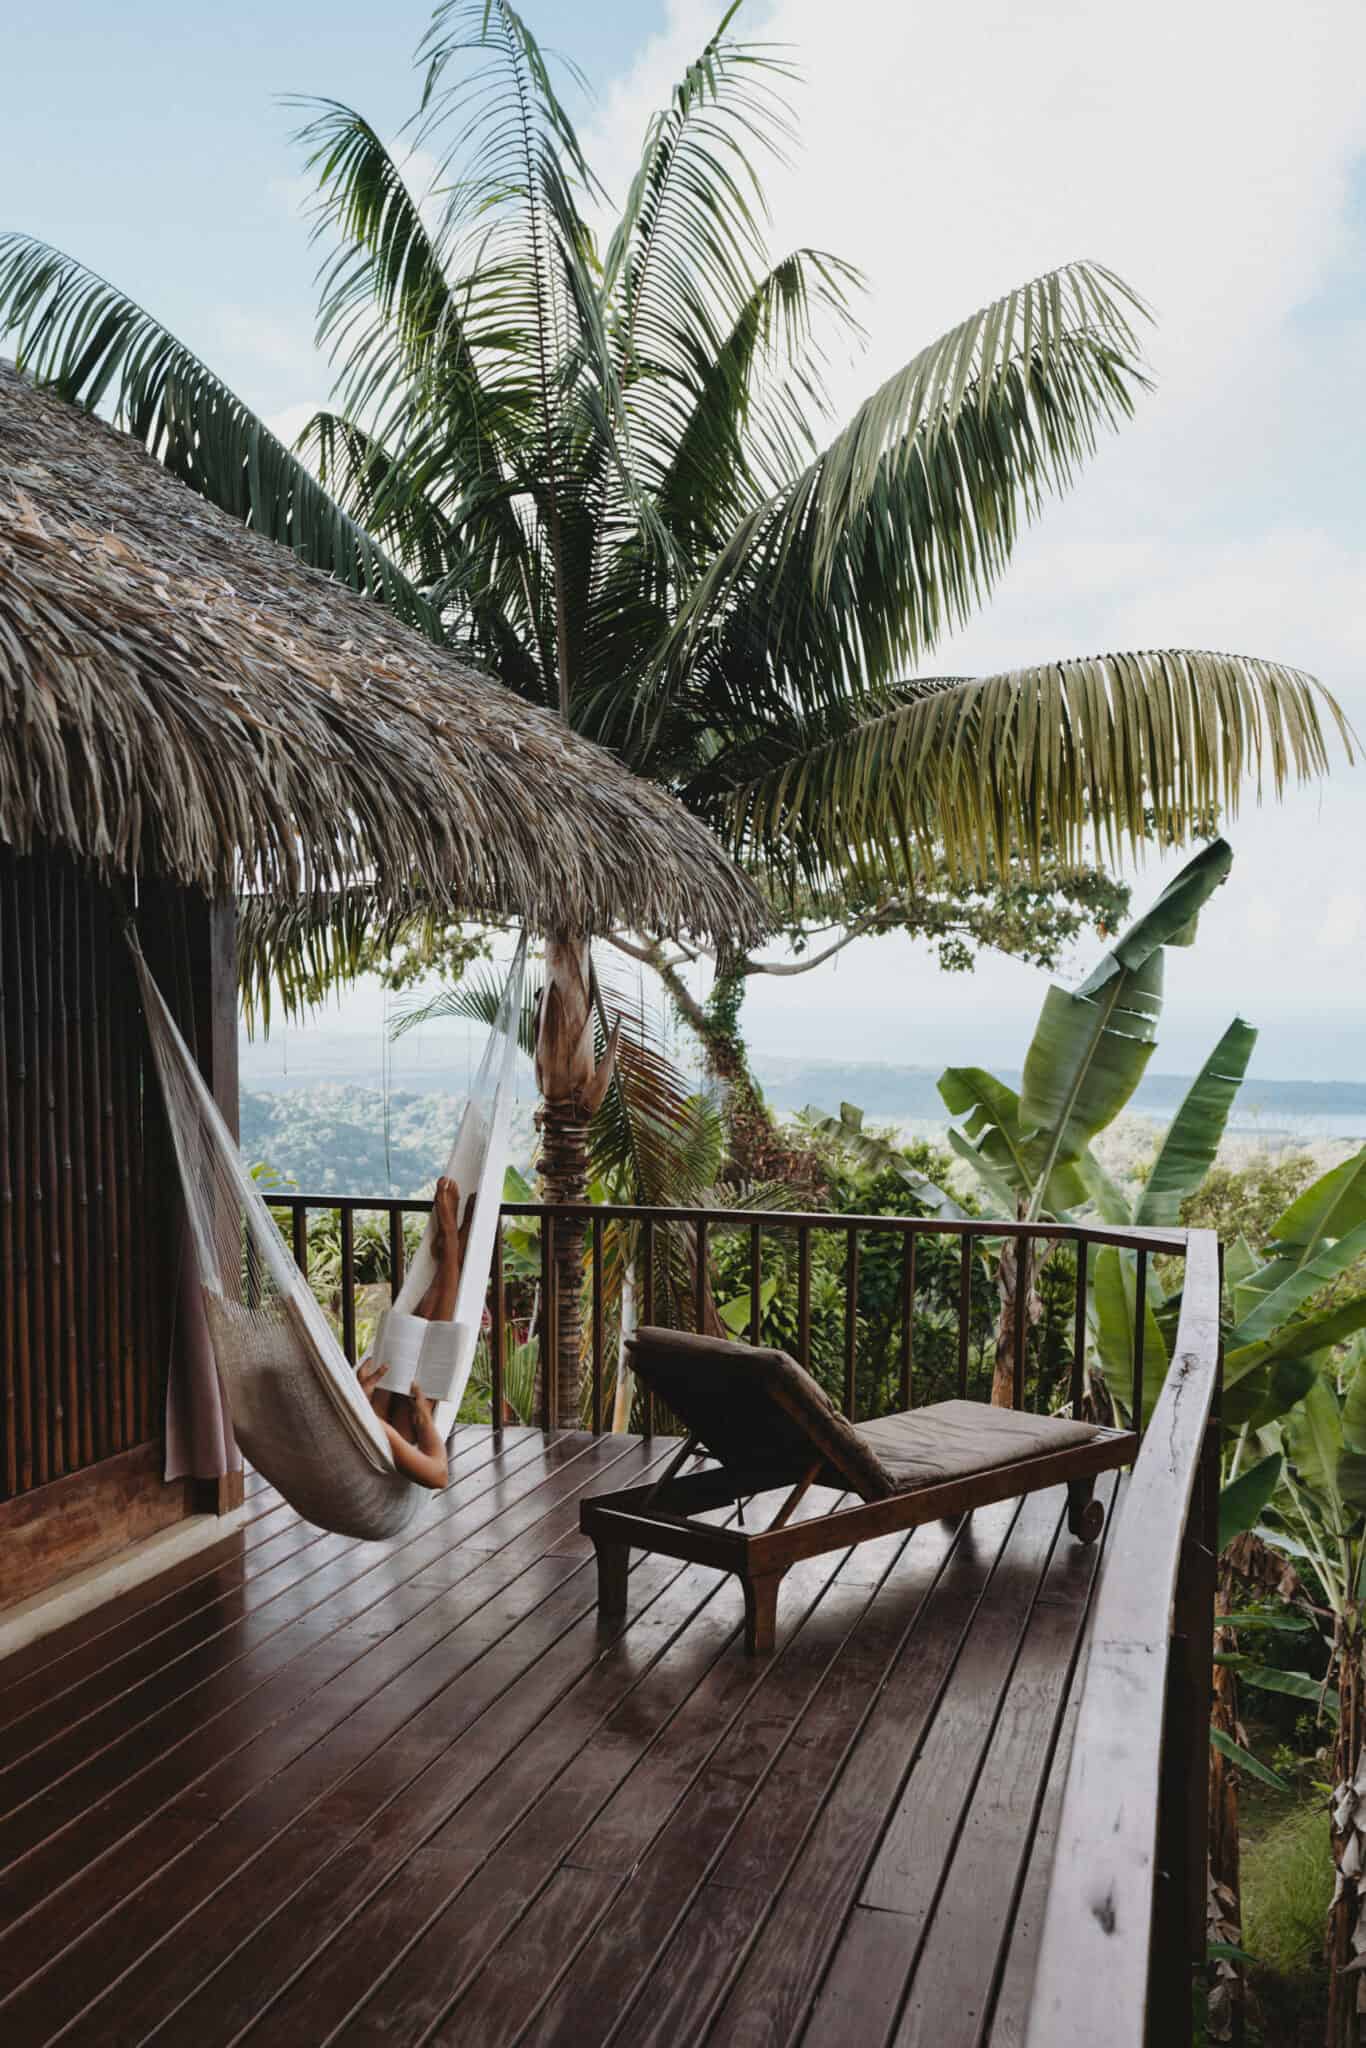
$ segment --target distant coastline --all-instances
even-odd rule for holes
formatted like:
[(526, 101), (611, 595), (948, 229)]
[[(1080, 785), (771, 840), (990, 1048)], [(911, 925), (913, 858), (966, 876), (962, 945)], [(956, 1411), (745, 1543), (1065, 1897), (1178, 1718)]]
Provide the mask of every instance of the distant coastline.
[[(279, 1173), (310, 1192), (408, 1194), (430, 1184), (441, 1169), (463, 1102), (464, 1061), (405, 1067), (385, 1097), (353, 1045), (332, 1042), (323, 1055), (282, 1074), (248, 1052), (242, 1072), (242, 1146), (249, 1161), (266, 1161)], [(886, 1063), (768, 1058), (756, 1058), (757, 1075), (775, 1112), (790, 1114), (812, 1106), (834, 1113), (843, 1101), (858, 1105), (874, 1125), (895, 1128), (905, 1136), (942, 1138), (948, 1119), (936, 1086), (936, 1070)], [(1270, 1151), (1366, 1143), (1366, 1084), (1259, 1080), (1246, 1084), (1227, 1127), (1238, 1149)], [(1191, 1082), (1188, 1075), (1147, 1075), (1125, 1114), (1144, 1148), (1153, 1144)], [(513, 1163), (529, 1171), (536, 1151), (531, 1116), (536, 1095), (529, 1065), (523, 1062), (514, 1126)], [(1020, 1074), (1002, 1068), (1000, 1078), (1018, 1088)]]

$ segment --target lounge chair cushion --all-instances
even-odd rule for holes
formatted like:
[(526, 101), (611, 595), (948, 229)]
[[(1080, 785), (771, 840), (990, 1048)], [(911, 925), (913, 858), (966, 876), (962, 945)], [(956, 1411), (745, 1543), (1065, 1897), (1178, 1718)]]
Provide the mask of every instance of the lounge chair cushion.
[(641, 1380), (702, 1445), (753, 1492), (767, 1485), (790, 1485), (818, 1459), (824, 1461), (818, 1482), (854, 1491), (866, 1500), (886, 1498), (899, 1488), (857, 1430), (836, 1410), (819, 1384), (786, 1352), (642, 1325), (629, 1347), (632, 1365)]
[(998, 1469), (1011, 1463), (1083, 1445), (1098, 1435), (1095, 1425), (1058, 1417), (1039, 1416), (966, 1400), (950, 1400), (858, 1425), (857, 1433), (891, 1478), (898, 1493)]
[(996, 1408), (983, 1403), (952, 1400), (855, 1426), (840, 1415), (816, 1380), (783, 1351), (647, 1326), (639, 1328), (629, 1347), (634, 1371), (685, 1427), (749, 1491), (792, 1483), (820, 1459), (819, 1483), (852, 1490), (869, 1502), (1089, 1442), (1099, 1433), (1093, 1425)]

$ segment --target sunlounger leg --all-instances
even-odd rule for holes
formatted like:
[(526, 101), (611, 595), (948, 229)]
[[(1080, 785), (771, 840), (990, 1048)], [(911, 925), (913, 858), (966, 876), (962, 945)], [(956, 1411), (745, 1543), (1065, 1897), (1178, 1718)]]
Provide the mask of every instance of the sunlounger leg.
[(775, 1645), (777, 1603), (783, 1572), (775, 1572), (752, 1578), (747, 1577), (742, 1581), (745, 1601), (745, 1641), (747, 1655), (765, 1655), (771, 1653)]
[(619, 1619), (625, 1615), (627, 1608), (627, 1593), (630, 1553), (628, 1545), (595, 1537), (598, 1578), (598, 1611), (602, 1618)]

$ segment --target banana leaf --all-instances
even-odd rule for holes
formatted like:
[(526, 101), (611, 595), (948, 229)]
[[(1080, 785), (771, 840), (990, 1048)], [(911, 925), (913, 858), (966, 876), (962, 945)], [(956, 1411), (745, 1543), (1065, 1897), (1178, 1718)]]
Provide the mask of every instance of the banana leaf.
[(1139, 1227), (1177, 1226), (1182, 1202), (1199, 1187), (1216, 1156), (1231, 1107), (1242, 1081), (1257, 1038), (1256, 1028), (1242, 1019), (1234, 1019), (1210, 1055), (1175, 1113), (1132, 1218)]
[[(1290, 1790), (1289, 1783), (1235, 1741), (1221, 1729), (1210, 1726), (1210, 1743), (1239, 1767), (1273, 1788), (1283, 1791)], [(1209, 1953), (1213, 1955), (1217, 1949), (1231, 1956), (1240, 1957), (1243, 1953), (1226, 1944), (1222, 1945), (1211, 1945)]]
[(967, 1213), (944, 1189), (909, 1165), (902, 1151), (895, 1143), (864, 1128), (864, 1111), (856, 1105), (841, 1101), (839, 1116), (835, 1117), (812, 1105), (806, 1107), (802, 1115), (812, 1129), (844, 1146), (864, 1164), (877, 1171), (895, 1172), (921, 1200), (928, 1214), (948, 1220), (962, 1220)]
[(1270, 1667), (1234, 1655), (1217, 1657), (1216, 1661), (1234, 1669), (1241, 1680), (1257, 1688), (1285, 1694), (1312, 1702), (1334, 1723), (1339, 1719), (1340, 1701), (1337, 1690), (1323, 1687), (1320, 1682), (1309, 1674)]
[(1286, 1414), (1308, 1391), (1317, 1377), (1317, 1366), (1309, 1359), (1286, 1359), (1259, 1368), (1245, 1375), (1225, 1392), (1221, 1404), (1221, 1419), (1226, 1432), (1239, 1430), (1245, 1425), (1255, 1431), (1260, 1431)]
[(1366, 1146), (1356, 1154), (1318, 1179), (1299, 1194), (1273, 1225), (1272, 1237), (1283, 1246), (1315, 1247), (1324, 1238), (1342, 1238), (1366, 1223)]
[(1236, 1537), (1255, 1527), (1272, 1498), (1280, 1481), (1284, 1463), (1280, 1453), (1272, 1453), (1222, 1488), (1219, 1499), (1218, 1545), (1221, 1553)]
[(1086, 1193), (1098, 1216), (1106, 1224), (1123, 1227), (1133, 1223), (1132, 1204), (1122, 1188), (1115, 1181), (1089, 1148), (1079, 1158), (1076, 1169), (1082, 1180)]
[(1070, 1164), (1056, 1166), (1042, 1189), (1039, 1185), (1047, 1169), (1048, 1144), (1037, 1134), (1023, 1130), (1019, 1097), (1014, 1090), (980, 1067), (948, 1067), (939, 1078), (938, 1089), (950, 1114), (963, 1120), (962, 1131), (949, 1130), (951, 1147), (970, 1164), (1004, 1215), (1013, 1215), (1033, 1203), (1057, 1217), (1086, 1199), (1087, 1187), (1080, 1173)]
[(1321, 1374), (1289, 1417), (1284, 1427), (1289, 1457), (1302, 1488), (1308, 1492), (1329, 1528), (1341, 1534), (1346, 1522), (1339, 1470), (1344, 1444), (1342, 1418), (1336, 1392)]
[[(1229, 1342), (1234, 1350), (1269, 1337), (1287, 1323), (1299, 1307), (1366, 1255), (1366, 1221), (1330, 1243), (1319, 1239), (1319, 1248), (1296, 1263), (1280, 1259), (1255, 1274), (1240, 1289), (1240, 1297), (1256, 1294), (1256, 1303), (1230, 1333)], [(1292, 1269), (1269, 1288), (1258, 1286), (1263, 1276), (1281, 1268), (1290, 1262)]]
[(1306, 1358), (1318, 1351), (1328, 1349), (1366, 1327), (1366, 1298), (1366, 1293), (1315, 1315), (1291, 1321), (1272, 1337), (1260, 1342), (1235, 1346), (1225, 1354), (1225, 1386), (1230, 1389), (1249, 1373), (1281, 1359)]
[[(1107, 1385), (1124, 1409), (1132, 1416), (1137, 1283), (1136, 1262), (1132, 1254), (1107, 1245), (1094, 1256), (1091, 1302), (1097, 1349)], [(1144, 1304), (1144, 1335), (1143, 1424), (1149, 1421), (1168, 1368), (1168, 1354), (1149, 1295)]]
[(1023, 1135), (1039, 1134), (1046, 1142), (1041, 1178), (1050, 1177), (1055, 1165), (1077, 1162), (1092, 1140), (1130, 1100), (1151, 1057), (1162, 1003), (1164, 945), (1192, 943), (1199, 909), (1229, 872), (1233, 854), (1225, 841), (1215, 841), (1188, 863), (1075, 992), (1051, 985), (1025, 1063), (1019, 1113)]

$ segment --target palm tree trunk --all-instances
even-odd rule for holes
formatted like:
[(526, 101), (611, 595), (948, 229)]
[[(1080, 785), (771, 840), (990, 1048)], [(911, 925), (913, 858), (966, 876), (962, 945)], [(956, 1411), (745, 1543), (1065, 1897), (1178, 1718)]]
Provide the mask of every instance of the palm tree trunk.
[(1363, 1672), (1363, 1614), (1354, 1604), (1339, 1620), (1335, 1644), (1334, 1677), (1340, 1696), (1340, 1716), (1334, 1756), (1334, 1785), (1331, 1810), (1331, 1843), (1336, 1872), (1336, 1887), (1329, 1915), (1327, 1943), (1329, 1974), (1328, 2048), (1359, 2048), (1366, 2000), (1366, 1972), (1351, 1969), (1366, 1951), (1366, 1760), (1363, 1756), (1363, 1740), (1366, 1736), (1366, 1676)]
[[(535, 1054), (536, 1079), (542, 1100), (536, 1119), (543, 1143), (538, 1165), (544, 1201), (555, 1204), (584, 1204), (588, 1198), (588, 1148), (590, 1123), (610, 1083), (616, 1050), (611, 1046), (600, 1064), (595, 1054), (590, 943), (586, 934), (559, 932), (546, 939), (545, 989), (539, 1014)], [(556, 1218), (553, 1345), (556, 1362), (556, 1416), (560, 1427), (578, 1427), (583, 1335), (582, 1281), (586, 1224), (582, 1219)]]

